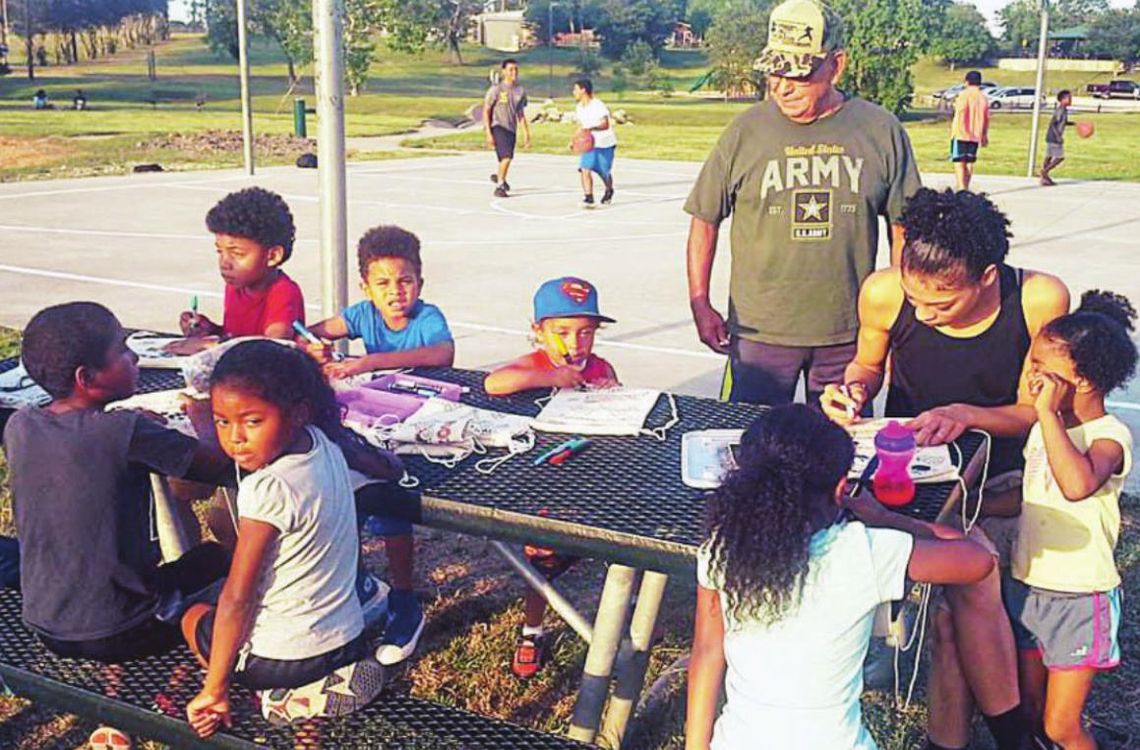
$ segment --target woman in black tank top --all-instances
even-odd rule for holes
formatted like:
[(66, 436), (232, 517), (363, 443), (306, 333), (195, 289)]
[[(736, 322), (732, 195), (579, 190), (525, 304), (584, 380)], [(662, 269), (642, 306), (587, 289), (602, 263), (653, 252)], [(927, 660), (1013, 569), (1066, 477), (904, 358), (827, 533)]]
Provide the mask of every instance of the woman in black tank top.
[[(1031, 340), (1022, 305), (1022, 271), (1001, 263), (999, 267), (1000, 307), (997, 317), (984, 332), (969, 338), (955, 338), (917, 320), (914, 306), (906, 298), (890, 331), (891, 376), (886, 405), (886, 416), (911, 417), (933, 408), (954, 403), (966, 403), (982, 407), (1003, 406), (1016, 404), (1020, 377)], [(1022, 438), (998, 438), (994, 443), (989, 476), (1021, 467)]]

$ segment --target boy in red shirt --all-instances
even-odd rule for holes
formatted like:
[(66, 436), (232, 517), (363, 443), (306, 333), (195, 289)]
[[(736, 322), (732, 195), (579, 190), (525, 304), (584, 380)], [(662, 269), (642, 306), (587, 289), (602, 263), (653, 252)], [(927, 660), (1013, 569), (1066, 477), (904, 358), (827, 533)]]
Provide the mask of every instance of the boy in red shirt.
[[(588, 282), (580, 278), (564, 277), (544, 282), (535, 294), (533, 334), (539, 349), (495, 370), (487, 376), (484, 386), (488, 395), (507, 395), (530, 389), (618, 385), (617, 377), (612, 365), (592, 352), (596, 333), (601, 324), (616, 321), (599, 313), (597, 290)], [(533, 677), (542, 667), (547, 651), (543, 627), (546, 602), (540, 594), (528, 588), (524, 598), (524, 624), (517, 642), (512, 664), (512, 672), (521, 679)], [(524, 549), (527, 559), (549, 580), (554, 580), (576, 561), (574, 557), (527, 545)]]
[(283, 339), (293, 339), (292, 323), (296, 320), (304, 321), (304, 303), (301, 288), (279, 268), (291, 255), (295, 238), (295, 227), (289, 207), (279, 195), (261, 188), (253, 187), (229, 194), (214, 206), (206, 216), (208, 230), (214, 234), (220, 273), (225, 283), (224, 316), (221, 326), (195, 311), (184, 311), (180, 317), (181, 328), (185, 336), (221, 335), (225, 337), (256, 336)]

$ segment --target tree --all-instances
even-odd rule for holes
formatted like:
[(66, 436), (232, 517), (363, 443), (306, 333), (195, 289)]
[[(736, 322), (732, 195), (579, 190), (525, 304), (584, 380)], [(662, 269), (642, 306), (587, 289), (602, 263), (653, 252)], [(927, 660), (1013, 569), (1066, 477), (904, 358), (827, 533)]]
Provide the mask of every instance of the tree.
[(878, 103), (898, 115), (909, 108), (913, 94), (912, 67), (921, 52), (927, 48), (934, 31), (941, 26), (944, 3), (933, 0), (833, 0), (830, 6), (844, 18), (844, 45), (848, 54), (848, 66), (842, 85), (852, 93)]
[(1128, 65), (1140, 61), (1140, 5), (1132, 9), (1124, 10), (1112, 10), (1099, 16), (1092, 21), (1089, 28), (1089, 37), (1085, 44), (1085, 49), (1095, 55), (1120, 61)]
[(1028, 56), (1036, 49), (1039, 32), (1039, 13), (1036, 0), (1014, 0), (999, 11), (998, 18), (1003, 30), (1001, 37), (1008, 51), (1017, 56)]
[(974, 5), (956, 3), (948, 8), (944, 23), (931, 42), (931, 52), (939, 56), (953, 68), (960, 64), (967, 64), (983, 60), (989, 55), (994, 46), (994, 40), (988, 29), (986, 19)]
[(681, 14), (676, 0), (603, 0), (601, 7), (602, 11), (596, 27), (602, 38), (601, 44), (603, 54), (612, 59), (619, 59), (630, 44), (638, 40), (643, 41), (655, 50), (659, 50), (670, 35)]
[(712, 25), (721, 16), (735, 9), (749, 9), (759, 11), (769, 11), (774, 4), (773, 0), (688, 0), (685, 6), (686, 19), (691, 26), (694, 33), (699, 37), (705, 37)]
[(761, 80), (752, 66), (767, 42), (768, 12), (740, 6), (719, 15), (708, 30), (706, 45), (713, 68), (712, 83), (727, 96), (747, 95), (760, 92)]

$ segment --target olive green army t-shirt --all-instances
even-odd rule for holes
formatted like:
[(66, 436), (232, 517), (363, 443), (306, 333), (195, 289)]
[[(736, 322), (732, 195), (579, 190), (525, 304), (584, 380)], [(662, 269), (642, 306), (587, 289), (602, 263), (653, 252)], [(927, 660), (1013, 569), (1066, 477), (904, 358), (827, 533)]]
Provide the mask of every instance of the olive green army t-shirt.
[(897, 224), (907, 199), (921, 187), (914, 155), (903, 126), (892, 114), (870, 102), (852, 97), (834, 114), (806, 125), (789, 121), (771, 101), (761, 102), (735, 118), (725, 130), (705, 164), (685, 204), (685, 212), (715, 225), (732, 215), (729, 329), (735, 335), (748, 340), (787, 346), (822, 346), (854, 342), (858, 328), (857, 303), (860, 284), (874, 270), (881, 216)]

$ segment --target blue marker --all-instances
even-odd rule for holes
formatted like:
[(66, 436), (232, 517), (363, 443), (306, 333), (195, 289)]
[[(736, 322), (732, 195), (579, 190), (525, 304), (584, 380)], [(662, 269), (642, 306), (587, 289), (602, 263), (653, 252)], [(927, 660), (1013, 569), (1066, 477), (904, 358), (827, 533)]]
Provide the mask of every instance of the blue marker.
[[(295, 332), (311, 343), (318, 346), (325, 346), (325, 343), (310, 330), (302, 324), (299, 320), (295, 320), (292, 325)], [(344, 360), (344, 354), (338, 351), (333, 350), (332, 355), (332, 359), (339, 362)]]

